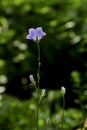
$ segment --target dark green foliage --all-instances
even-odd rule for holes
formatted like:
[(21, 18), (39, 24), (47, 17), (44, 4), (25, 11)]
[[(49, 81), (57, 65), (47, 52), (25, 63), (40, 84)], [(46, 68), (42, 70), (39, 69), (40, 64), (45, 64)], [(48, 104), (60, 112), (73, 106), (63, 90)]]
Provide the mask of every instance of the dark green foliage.
[[(36, 126), (36, 111), (35, 98), (32, 98), (28, 100), (24, 101), (20, 101), (16, 98), (8, 95), (0, 95), (0, 130), (19, 130), (29, 130), (27, 129), (35, 130)], [(41, 104), (38, 106), (40, 106), (39, 113), (39, 126), (40, 130), (43, 130), (47, 128), (47, 130), (51, 129), (54, 130), (56, 129), (55, 122), (55, 118), (56, 114), (57, 114), (61, 115), (62, 109), (61, 105), (60, 107), (60, 102), (59, 102), (62, 97), (59, 90), (55, 92), (53, 91), (49, 91), (48, 94)], [(63, 128), (66, 130), (77, 128), (82, 128), (84, 120), (82, 120), (82, 116), (83, 116), (80, 110), (72, 108), (72, 109), (65, 110), (64, 123)], [(54, 106), (55, 110), (55, 112), (53, 113), (51, 113), (51, 109), (54, 101), (56, 101)], [(50, 118), (50, 123), (48, 124), (46, 124), (46, 121), (49, 116)]]
[(35, 123), (36, 125), (35, 120), (36, 122), (35, 118), (36, 120), (35, 116), (36, 117), (35, 115), (36, 111), (35, 113), (35, 108), (34, 106), (34, 110), (33, 110), (28, 107), (34, 103), (32, 99), (29, 101), (22, 102), (20, 101), (16, 98), (14, 98), (8, 95), (0, 95), (0, 97), (2, 97), (1, 101), (0, 102), (1, 106), (0, 107), (0, 130), (4, 130), (5, 129), (10, 130), (14, 129), (12, 130), (23, 130), (21, 129), (28, 130), (26, 129), (31, 128), (33, 130), (35, 127)]

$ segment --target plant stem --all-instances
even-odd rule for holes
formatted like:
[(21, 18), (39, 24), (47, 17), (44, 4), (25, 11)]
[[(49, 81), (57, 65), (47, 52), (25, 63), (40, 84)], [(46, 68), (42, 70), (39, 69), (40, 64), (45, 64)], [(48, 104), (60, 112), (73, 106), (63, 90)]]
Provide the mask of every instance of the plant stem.
[(39, 106), (38, 108), (38, 102), (37, 104), (37, 122), (36, 120), (37, 124), (37, 130), (39, 130), (38, 119), (39, 117), (38, 114), (39, 116), (38, 112), (39, 108), (38, 110)]
[(37, 92), (37, 97), (38, 95), (37, 100), (37, 130), (39, 130), (39, 123), (38, 125), (39, 117), (39, 89), (40, 77), (40, 47), (38, 42), (37, 40), (37, 44), (38, 54), (38, 65), (37, 78), (37, 90), (36, 88)]
[(39, 89), (40, 76), (40, 63), (41, 65), (40, 60), (40, 47), (38, 42), (37, 41), (38, 53), (38, 66), (37, 79), (37, 88)]
[(65, 103), (65, 98), (63, 94), (63, 109), (61, 117), (61, 128), (63, 128), (63, 125), (64, 115)]

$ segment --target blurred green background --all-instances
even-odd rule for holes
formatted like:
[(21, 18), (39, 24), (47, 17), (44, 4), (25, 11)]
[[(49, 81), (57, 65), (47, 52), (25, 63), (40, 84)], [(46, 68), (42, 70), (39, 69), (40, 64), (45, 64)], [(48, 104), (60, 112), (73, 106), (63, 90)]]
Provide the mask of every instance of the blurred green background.
[[(26, 36), (28, 33), (28, 29), (32, 27), (35, 28), (41, 26), (47, 35), (42, 39), (40, 43), (41, 55), (41, 79), (40, 84), (41, 88), (46, 88), (48, 93), (46, 97), (42, 103), (40, 113), (40, 123), (41, 130), (45, 129), (50, 130), (56, 129), (55, 128), (54, 118), (57, 113), (60, 114), (62, 109), (62, 98), (60, 92), (61, 86), (65, 86), (66, 90), (65, 103), (66, 101), (64, 124), (64, 130), (76, 130), (82, 128), (84, 120), (87, 116), (87, 0), (25, 0), (0, 0), (0, 130), (35, 130), (35, 122), (36, 124), (35, 115), (35, 98), (33, 98), (33, 90), (29, 86), (29, 75), (33, 74), (36, 79), (37, 67), (37, 48), (36, 44), (32, 41), (26, 40)], [(45, 123), (48, 116), (52, 119), (52, 125), (46, 126)]]

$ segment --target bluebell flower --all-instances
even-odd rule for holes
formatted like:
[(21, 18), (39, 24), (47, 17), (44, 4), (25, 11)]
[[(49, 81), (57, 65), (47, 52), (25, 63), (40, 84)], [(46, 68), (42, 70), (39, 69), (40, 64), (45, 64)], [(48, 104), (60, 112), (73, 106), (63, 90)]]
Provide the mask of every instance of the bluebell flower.
[(36, 41), (40, 41), (46, 34), (45, 31), (44, 33), (42, 27), (39, 27), (35, 29), (34, 28), (30, 28), (29, 30), (29, 34), (25, 37), (28, 39)]

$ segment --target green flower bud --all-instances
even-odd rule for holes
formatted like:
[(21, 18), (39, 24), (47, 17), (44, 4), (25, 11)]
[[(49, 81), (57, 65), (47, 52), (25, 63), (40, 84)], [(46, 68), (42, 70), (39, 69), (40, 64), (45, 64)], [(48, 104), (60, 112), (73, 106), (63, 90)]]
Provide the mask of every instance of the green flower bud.
[(29, 76), (31, 83), (34, 83), (35, 82), (34, 79), (33, 75), (31, 75)]
[(61, 88), (61, 92), (64, 96), (66, 92), (66, 90), (64, 86), (63, 85)]

